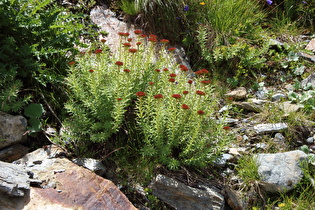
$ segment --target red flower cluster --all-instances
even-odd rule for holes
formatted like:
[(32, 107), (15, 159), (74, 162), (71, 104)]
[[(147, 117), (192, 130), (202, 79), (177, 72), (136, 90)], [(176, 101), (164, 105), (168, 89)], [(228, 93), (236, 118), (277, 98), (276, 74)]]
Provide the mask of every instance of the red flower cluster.
[(162, 70), (166, 72), (167, 71), (169, 71), (169, 69), (165, 68)]
[(92, 73), (95, 71), (92, 69), (90, 69), (89, 72)]
[(209, 73), (209, 71), (205, 69), (202, 69), (197, 71), (196, 70), (195, 74), (200, 75)]
[(72, 61), (67, 64), (71, 65), (74, 65), (75, 63), (76, 62)]
[(119, 32), (118, 35), (126, 37), (127, 37), (131, 34), (127, 33)]
[(128, 43), (123, 43), (124, 47), (131, 47), (131, 44), (127, 42)]
[(135, 53), (139, 50), (132, 48), (128, 50), (130, 51), (128, 52)]
[(172, 97), (178, 99), (182, 98), (181, 97), (181, 95), (179, 94), (173, 94)]
[(104, 43), (108, 40), (104, 39), (99, 40), (103, 43)]
[(154, 96), (155, 99), (159, 99), (163, 98), (163, 95), (162, 94), (158, 94)]
[(93, 52), (96, 54), (102, 53), (103, 50), (102, 49), (98, 49)]
[(177, 75), (173, 73), (168, 76), (172, 77), (176, 77)]
[(138, 45), (138, 46), (142, 44), (141, 42), (137, 42), (136, 45)]
[(139, 35), (143, 38), (144, 38), (148, 37), (144, 34)]
[(188, 91), (183, 91), (183, 94), (186, 95), (190, 92)]
[(127, 73), (131, 72), (130, 71), (129, 69), (124, 69), (123, 71)]
[(173, 78), (169, 78), (169, 80), (167, 81), (174, 82), (175, 82), (175, 79)]
[(172, 47), (168, 49), (171, 53), (172, 52), (176, 50), (176, 48)]
[(149, 82), (149, 85), (153, 85), (155, 83), (153, 82)]
[(157, 39), (153, 37), (151, 37), (147, 39), (149, 40), (147, 41), (153, 42), (157, 42)]
[(169, 40), (165, 39), (160, 40), (160, 43), (165, 43), (163, 44), (169, 43)]
[(194, 82), (192, 80), (188, 80), (188, 83), (191, 84)]
[(134, 33), (138, 35), (142, 34), (142, 31), (140, 30), (135, 30)]
[(159, 69), (155, 69), (156, 72), (160, 72), (160, 70)]
[(184, 109), (189, 109), (190, 107), (188, 105), (184, 104), (182, 104), (181, 108)]
[(201, 81), (202, 84), (208, 84), (212, 82), (208, 80), (207, 80)]
[(206, 94), (202, 91), (198, 90), (196, 92), (197, 95), (204, 95)]
[(228, 126), (224, 126), (223, 129), (225, 130), (227, 130), (232, 129)]
[(123, 99), (121, 98), (117, 98), (117, 101), (121, 101)]
[(182, 72), (183, 70), (184, 72), (188, 71), (188, 69), (185, 65), (181, 65), (179, 66)]
[(132, 38), (128, 38), (127, 41), (130, 42), (132, 41)]
[(136, 93), (136, 96), (141, 97), (145, 96), (146, 94), (144, 92), (140, 91)]
[(235, 99), (232, 97), (228, 97), (227, 100), (233, 101)]
[(200, 115), (202, 115), (206, 113), (202, 110), (199, 110), (196, 112)]
[(119, 61), (118, 61), (114, 63), (118, 66), (122, 66), (123, 64), (123, 62)]

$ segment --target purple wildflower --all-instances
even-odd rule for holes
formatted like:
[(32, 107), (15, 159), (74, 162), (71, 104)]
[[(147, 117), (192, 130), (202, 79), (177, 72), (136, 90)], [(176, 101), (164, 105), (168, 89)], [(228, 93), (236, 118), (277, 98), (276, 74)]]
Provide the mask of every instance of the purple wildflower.
[(189, 7), (190, 6), (186, 5), (183, 10), (186, 12), (189, 10)]
[(271, 0), (266, 0), (266, 2), (269, 6), (270, 5), (274, 2)]

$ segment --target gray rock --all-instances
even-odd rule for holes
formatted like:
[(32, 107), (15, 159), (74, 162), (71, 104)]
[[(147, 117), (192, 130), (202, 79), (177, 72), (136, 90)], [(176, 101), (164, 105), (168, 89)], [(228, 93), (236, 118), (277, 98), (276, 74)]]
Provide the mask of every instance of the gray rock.
[(239, 87), (234, 90), (230, 91), (230, 92), (225, 94), (226, 97), (232, 97), (237, 100), (244, 99), (245, 99), (247, 95), (247, 91), (245, 87)]
[(309, 76), (305, 79), (301, 81), (301, 85), (303, 89), (307, 89), (307, 88), (311, 87), (315, 88), (315, 74), (313, 74)]
[(281, 93), (276, 93), (278, 94), (274, 94), (272, 97), (272, 101), (279, 101), (283, 99), (286, 99), (288, 97), (286, 95)]
[(234, 158), (234, 156), (230, 154), (225, 153), (215, 161), (215, 165), (219, 167), (224, 167), (227, 163), (228, 161)]
[(296, 104), (293, 104), (289, 101), (285, 101), (287, 102), (279, 103), (277, 106), (283, 111), (284, 111), (285, 114), (288, 114), (292, 112), (296, 112), (300, 110), (301, 108), (302, 107)]
[(5, 193), (8, 195), (13, 196), (24, 196), (25, 191), (30, 189), (30, 182), (29, 177), (26, 170), (21, 166), (10, 163), (8, 163), (0, 161), (0, 169), (1, 167), (0, 174), (0, 192)]
[(92, 171), (101, 176), (105, 174), (107, 170), (106, 169), (104, 165), (103, 165), (101, 161), (95, 159), (89, 158), (76, 158), (71, 161), (80, 166), (82, 166)]
[(311, 39), (305, 48), (305, 49), (315, 52), (315, 38)]
[(246, 102), (233, 102), (233, 105), (237, 106), (239, 108), (250, 111), (257, 112), (261, 112), (263, 110), (263, 106), (266, 101), (264, 100), (263, 100), (254, 99), (250, 100)]
[(12, 162), (22, 157), (28, 153), (29, 149), (29, 148), (22, 146), (24, 145), (18, 144), (14, 144), (16, 145), (13, 145), (0, 151), (0, 161), (8, 162)]
[(27, 121), (23, 116), (17, 115), (19, 116), (14, 116), (0, 111), (0, 148), (3, 148), (23, 141), (23, 134), (25, 133), (27, 125)]
[(175, 180), (166, 176), (160, 174), (156, 176), (156, 177), (150, 185), (153, 194), (176, 209), (185, 210), (198, 209), (202, 210), (209, 209), (218, 210), (225, 209), (225, 203), (224, 196), (219, 193), (216, 189), (201, 185), (197, 188), (193, 188)]
[(315, 56), (302, 52), (298, 52), (297, 54), (301, 57), (312, 62), (315, 62)]
[(273, 123), (269, 123), (265, 124), (259, 124), (254, 126), (254, 129), (256, 133), (261, 134), (266, 133), (279, 132), (287, 129), (288, 127), (286, 123), (277, 123), (271, 124)]
[(308, 137), (306, 141), (308, 141), (306, 142), (310, 144), (314, 143), (314, 137), (310, 137), (309, 138)]
[(299, 162), (307, 158), (307, 154), (299, 150), (287, 152), (282, 153), (270, 154), (258, 154), (257, 157), (258, 173), (261, 179), (261, 184), (266, 192), (279, 192), (283, 193), (292, 190), (297, 183), (302, 179), (303, 173), (299, 166)]

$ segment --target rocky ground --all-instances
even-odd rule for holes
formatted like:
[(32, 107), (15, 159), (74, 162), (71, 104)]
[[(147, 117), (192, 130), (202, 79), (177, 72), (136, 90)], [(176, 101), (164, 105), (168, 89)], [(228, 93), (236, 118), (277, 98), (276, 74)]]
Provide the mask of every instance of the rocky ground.
[[(307, 160), (314, 155), (315, 147), (314, 143), (315, 123), (304, 119), (296, 113), (303, 108), (290, 100), (290, 94), (295, 91), (293, 82), (288, 81), (276, 86), (268, 86), (263, 83), (252, 89), (241, 87), (230, 90), (224, 97), (231, 100), (222, 99), (220, 112), (229, 112), (228, 118), (218, 120), (224, 120), (229, 126), (225, 127), (226, 132), (230, 132), (234, 135), (236, 140), (227, 148), (221, 158), (210, 168), (203, 169), (203, 178), (193, 169), (183, 168), (176, 172), (171, 172), (161, 167), (149, 186), (134, 184), (126, 191), (125, 186), (115, 185), (112, 181), (106, 180), (113, 176), (101, 162), (93, 159), (71, 159), (64, 150), (53, 145), (49, 144), (28, 154), (29, 148), (25, 146), (26, 119), (21, 116), (14, 116), (4, 113), (0, 113), (0, 137), (4, 140), (0, 142), (0, 209), (41, 209), (49, 207), (60, 209), (147, 209), (147, 204), (153, 201), (146, 187), (165, 204), (161, 204), (161, 208), (168, 209), (245, 209), (249, 206), (259, 201), (263, 205), (266, 200), (265, 193), (286, 192), (292, 190), (301, 179), (303, 174), (299, 164), (301, 160)], [(134, 27), (117, 19), (115, 14), (103, 7), (96, 7), (91, 12), (91, 20), (104, 31), (109, 32), (106, 37), (108, 45), (114, 51), (118, 32), (134, 31)], [(238, 174), (237, 165), (241, 157), (256, 154), (257, 168), (261, 181), (252, 183), (249, 189)], [(301, 82), (303, 87), (315, 86), (315, 76), (312, 74)], [(315, 63), (315, 56), (300, 52), (300, 58)], [(178, 51), (178, 63), (188, 65), (183, 51)], [(50, 128), (44, 132), (47, 136), (53, 135), (55, 131)]]

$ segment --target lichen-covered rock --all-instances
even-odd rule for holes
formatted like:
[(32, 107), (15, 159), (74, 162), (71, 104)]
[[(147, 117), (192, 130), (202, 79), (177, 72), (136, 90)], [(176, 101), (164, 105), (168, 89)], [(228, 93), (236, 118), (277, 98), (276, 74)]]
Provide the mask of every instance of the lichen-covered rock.
[(300, 161), (307, 158), (307, 154), (299, 150), (294, 150), (296, 151), (291, 151), (282, 153), (270, 154), (258, 154), (257, 157), (258, 173), (261, 179), (261, 183), (264, 189), (268, 192), (286, 192), (292, 190), (297, 183), (302, 179), (303, 173), (299, 165)]
[(27, 125), (27, 121), (23, 116), (17, 115), (19, 116), (14, 116), (0, 111), (0, 148), (3, 148), (20, 142), (23, 141), (23, 134), (25, 133)]

